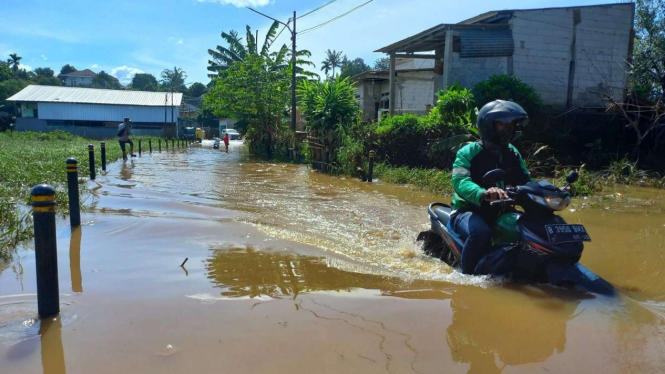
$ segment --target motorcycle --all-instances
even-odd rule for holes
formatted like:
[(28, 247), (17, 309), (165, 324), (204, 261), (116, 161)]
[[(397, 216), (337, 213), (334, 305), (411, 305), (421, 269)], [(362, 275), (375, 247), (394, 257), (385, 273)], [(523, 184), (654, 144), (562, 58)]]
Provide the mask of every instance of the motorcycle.
[[(579, 178), (578, 173), (573, 171), (567, 177), (567, 185), (563, 188), (559, 188), (547, 181), (532, 182), (519, 186), (502, 186), (506, 173), (499, 168), (484, 174), (483, 181), (489, 185), (494, 185), (505, 190), (509, 198), (491, 202), (491, 206), (501, 205), (502, 211), (492, 227), (492, 246), (479, 262), (474, 273), (478, 275), (494, 275), (505, 276), (518, 282), (550, 284), (554, 286), (612, 296), (616, 291), (612, 285), (579, 263), (584, 247), (583, 242), (592, 240), (583, 225), (566, 223), (562, 218), (554, 213), (565, 209), (570, 203), (570, 195), (565, 189)], [(420, 233), (416, 241), (423, 241), (422, 248), (427, 255), (439, 258), (452, 267), (460, 265), (463, 240), (450, 228), (451, 206), (436, 202), (429, 205), (428, 210), (432, 228)], [(521, 206), (523, 211), (516, 210), (514, 206)]]

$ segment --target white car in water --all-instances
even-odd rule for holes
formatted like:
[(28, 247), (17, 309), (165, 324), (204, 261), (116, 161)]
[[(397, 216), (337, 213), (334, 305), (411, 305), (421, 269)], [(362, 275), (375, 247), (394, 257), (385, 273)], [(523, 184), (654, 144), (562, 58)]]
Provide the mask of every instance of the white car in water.
[(241, 137), (237, 130), (233, 129), (223, 129), (221, 133), (221, 137), (223, 138), (225, 134), (228, 134), (230, 140), (237, 140), (241, 139)]

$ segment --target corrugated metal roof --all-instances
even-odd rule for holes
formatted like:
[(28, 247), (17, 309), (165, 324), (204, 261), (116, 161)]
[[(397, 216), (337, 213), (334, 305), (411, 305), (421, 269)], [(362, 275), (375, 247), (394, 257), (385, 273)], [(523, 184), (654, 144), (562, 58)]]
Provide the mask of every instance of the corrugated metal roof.
[(512, 56), (514, 51), (514, 43), (511, 29), (488, 29), (484, 30), (480, 29), (459, 30), (461, 41), (460, 58), (481, 57), (489, 57)]
[(173, 105), (179, 106), (182, 100), (182, 93), (178, 93), (154, 92), (99, 89), (87, 88), (30, 85), (6, 100), (8, 101), (35, 102), (74, 103), (89, 104), (123, 105), (146, 106), (172, 106), (171, 99), (173, 99)]
[(391, 53), (401, 53), (428, 52), (444, 45), (446, 32), (450, 30), (457, 31), (472, 29), (479, 29), (508, 28), (509, 24), (482, 24), (478, 25), (448, 24), (441, 24), (410, 37), (377, 50), (374, 52)]

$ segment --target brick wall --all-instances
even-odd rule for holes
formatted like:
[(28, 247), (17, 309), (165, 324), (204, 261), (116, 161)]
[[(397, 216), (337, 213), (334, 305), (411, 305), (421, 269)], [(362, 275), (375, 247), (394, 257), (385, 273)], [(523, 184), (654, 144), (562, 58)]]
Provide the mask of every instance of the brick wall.
[[(460, 58), (460, 53), (453, 53), (452, 73), (452, 81), (458, 83), (464, 87), (471, 88), (476, 84), (486, 79), (491, 75), (508, 73), (508, 57), (492, 57)], [(442, 76), (438, 76), (442, 81)]]
[[(617, 4), (615, 5), (584, 7), (573, 9), (550, 9), (526, 11), (515, 11), (511, 21), (515, 46), (513, 61), (514, 76), (533, 86), (540, 94), (544, 104), (553, 107), (562, 107), (566, 105), (568, 91), (570, 62), (573, 56), (573, 42), (574, 40), (575, 74), (573, 82), (572, 106), (591, 106), (601, 104), (597, 91), (611, 93), (616, 97), (622, 97), (627, 83), (626, 67), (633, 16), (633, 4)], [(574, 26), (574, 13), (579, 12), (579, 23)]]

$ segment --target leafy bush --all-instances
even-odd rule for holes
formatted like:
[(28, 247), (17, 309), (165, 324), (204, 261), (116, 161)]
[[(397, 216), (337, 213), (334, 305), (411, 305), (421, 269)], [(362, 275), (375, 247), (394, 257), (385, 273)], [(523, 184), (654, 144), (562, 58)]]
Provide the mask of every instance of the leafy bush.
[(338, 125), (346, 125), (356, 120), (359, 114), (359, 108), (355, 99), (355, 87), (349, 82), (348, 78), (341, 79), (337, 78), (321, 82), (317, 81), (311, 82), (307, 80), (301, 80), (298, 86), (298, 94), (301, 100), (300, 107), (307, 122), (310, 129), (323, 133), (330, 131), (334, 131)]
[(465, 125), (475, 123), (477, 113), (475, 106), (474, 96), (471, 91), (454, 83), (447, 91), (437, 91), (438, 100), (436, 104), (436, 110), (434, 114), (439, 114), (442, 124), (449, 125)]
[(532, 119), (541, 113), (541, 100), (540, 96), (533, 87), (521, 81), (516, 77), (508, 75), (492, 75), (486, 80), (476, 84), (472, 90), (477, 104), (479, 108), (488, 103), (496, 99), (513, 101), (523, 107)]

